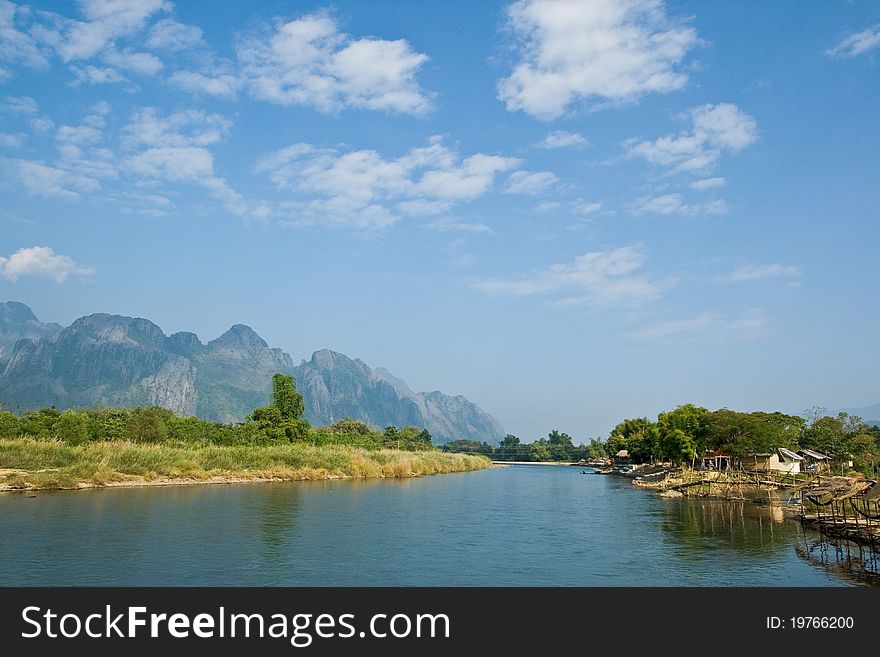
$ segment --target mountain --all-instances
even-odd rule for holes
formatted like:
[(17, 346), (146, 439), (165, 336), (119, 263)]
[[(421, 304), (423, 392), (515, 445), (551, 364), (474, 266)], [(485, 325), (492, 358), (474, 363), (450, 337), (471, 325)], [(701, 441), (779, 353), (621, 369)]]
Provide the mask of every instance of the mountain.
[(21, 303), (11, 301), (4, 303), (0, 303), (0, 368), (8, 360), (17, 342), (22, 339), (28, 339), (37, 340), (43, 337), (55, 335), (62, 330), (61, 326), (53, 323), (47, 324), (40, 322), (28, 306)]
[(496, 419), (462, 396), (449, 396), (438, 391), (413, 393), (405, 382), (381, 368), (372, 369), (362, 361), (325, 349), (314, 353), (311, 360), (302, 362), (293, 373), (306, 401), (306, 418), (315, 425), (325, 425), (346, 417), (357, 419), (378, 427), (409, 425), (425, 427), (439, 441), (467, 438), (495, 442), (503, 438), (505, 430)]
[(373, 369), (361, 361), (329, 350), (316, 351), (310, 360), (296, 366), (290, 356), (279, 349), (270, 347), (253, 329), (240, 323), (204, 345), (194, 333), (181, 332), (166, 336), (158, 326), (146, 319), (96, 313), (79, 319), (66, 328), (40, 322), (26, 305), (12, 302), (0, 305), (0, 344), (8, 355), (0, 364), (0, 402), (16, 412), (46, 406), (69, 407), (160, 405), (181, 414), (226, 422), (241, 421), (252, 408), (268, 403), (273, 373), (293, 374), (304, 396), (307, 418), (318, 427), (349, 416), (376, 427), (413, 425), (427, 428), (438, 443), (458, 438), (497, 441), (505, 434), (498, 421), (462, 396), (449, 396), (439, 392), (413, 393), (404, 381), (381, 368)]
[(871, 406), (856, 408), (855, 407), (840, 409), (850, 415), (854, 415), (862, 418), (867, 425), (880, 426), (880, 402)]

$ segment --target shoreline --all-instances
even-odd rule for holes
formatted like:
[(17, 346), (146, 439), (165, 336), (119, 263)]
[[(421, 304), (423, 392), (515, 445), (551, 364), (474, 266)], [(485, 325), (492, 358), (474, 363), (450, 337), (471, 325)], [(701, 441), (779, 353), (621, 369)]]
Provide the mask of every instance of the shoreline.
[[(216, 475), (203, 479), (191, 477), (163, 477), (154, 479), (136, 478), (116, 481), (100, 482), (79, 482), (73, 486), (55, 487), (15, 486), (7, 484), (0, 484), (0, 494), (6, 493), (11, 494), (44, 491), (62, 491), (108, 489), (113, 488), (140, 488), (209, 485), (226, 485), (260, 483), (277, 483), (299, 481), (344, 481), (377, 479), (404, 479), (417, 478), (431, 475), (427, 474), (396, 475), (388, 476), (380, 475), (375, 477), (327, 473), (323, 476), (256, 476), (250, 477), (242, 474), (228, 475)], [(430, 474), (452, 474), (454, 472)]]
[(78, 490), (82, 489), (280, 482), (285, 481), (321, 481), (367, 479), (406, 479), (429, 475), (482, 470), (491, 467), (489, 459), (481, 456), (452, 454), (436, 451), (369, 450), (343, 445), (318, 446), (302, 443), (256, 446), (240, 446), (149, 444), (114, 441), (73, 446), (55, 441), (38, 441), (30, 439), (2, 439), (0, 443), (0, 494), (43, 490)]

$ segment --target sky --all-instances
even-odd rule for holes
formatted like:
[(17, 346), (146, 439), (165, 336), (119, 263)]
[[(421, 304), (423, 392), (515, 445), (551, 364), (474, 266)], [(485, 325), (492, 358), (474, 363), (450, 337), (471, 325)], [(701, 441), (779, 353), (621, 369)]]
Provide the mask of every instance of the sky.
[(880, 200), (880, 2), (692, 2), (573, 0), (398, 2), (83, 0), (64, 2), (0, 2), (0, 300), (24, 301), (42, 321), (68, 324), (81, 315), (103, 312), (150, 318), (167, 333), (190, 329), (206, 341), (243, 322), (298, 361), (326, 347), (386, 368), (416, 389), (464, 394), (527, 442), (558, 428), (580, 441), (604, 436), (624, 417), (649, 416), (690, 401), (706, 407), (800, 413), (812, 407), (868, 406), (880, 401), (878, 211)]

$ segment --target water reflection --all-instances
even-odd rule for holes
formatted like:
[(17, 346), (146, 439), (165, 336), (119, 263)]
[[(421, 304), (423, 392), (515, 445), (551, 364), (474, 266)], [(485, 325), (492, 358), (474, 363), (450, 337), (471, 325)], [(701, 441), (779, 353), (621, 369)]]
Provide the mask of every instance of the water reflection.
[(297, 516), (300, 510), (301, 502), (299, 490), (293, 486), (271, 487), (256, 491), (258, 494), (252, 496), (247, 505), (259, 522), (259, 534), (262, 541), (262, 558), (264, 567), (275, 569), (282, 565), (290, 551), (290, 547), (296, 538)]
[(757, 505), (750, 501), (704, 500), (666, 500), (667, 515), (661, 526), (674, 541), (689, 549), (697, 550), (709, 548), (728, 549), (758, 553), (788, 548), (793, 537), (797, 537), (800, 529), (795, 523), (787, 522), (783, 509), (780, 505)]
[(823, 536), (817, 537), (805, 537), (804, 542), (795, 548), (795, 552), (800, 558), (813, 565), (818, 567), (835, 576), (861, 585), (874, 586), (880, 585), (880, 555), (870, 547), (864, 546), (844, 540), (833, 539)]

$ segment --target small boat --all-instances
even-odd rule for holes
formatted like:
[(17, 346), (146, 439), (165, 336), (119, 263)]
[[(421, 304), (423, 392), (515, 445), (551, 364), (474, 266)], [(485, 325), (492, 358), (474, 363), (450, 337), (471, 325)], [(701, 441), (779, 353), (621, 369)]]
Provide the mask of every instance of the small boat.
[(611, 474), (614, 471), (613, 468), (603, 468), (595, 470), (594, 474), (598, 474), (603, 475)]

